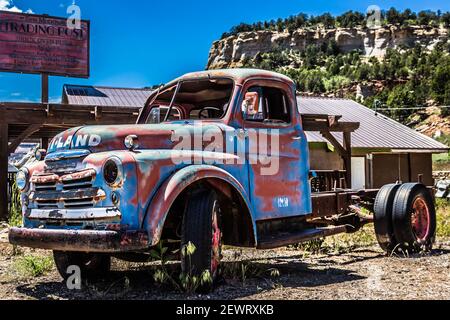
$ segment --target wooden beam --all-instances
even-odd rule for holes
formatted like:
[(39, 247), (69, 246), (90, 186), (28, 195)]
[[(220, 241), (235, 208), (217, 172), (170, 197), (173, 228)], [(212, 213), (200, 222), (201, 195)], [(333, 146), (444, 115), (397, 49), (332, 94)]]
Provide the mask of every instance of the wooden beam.
[[(61, 111), (88, 111), (92, 112), (95, 111), (96, 105), (78, 105), (56, 104), (27, 103), (13, 102), (0, 102), (0, 110), (5, 110), (9, 109), (16, 110), (37, 110), (46, 111), (48, 105), (50, 105), (56, 112)], [(130, 113), (139, 112), (141, 108), (139, 107), (110, 106), (107, 106), (104, 111), (110, 113)]]
[(338, 142), (330, 132), (326, 131), (320, 131), (321, 135), (330, 142), (333, 146), (333, 147), (337, 149), (337, 151), (341, 157), (344, 157), (346, 155), (346, 151), (342, 145)]
[(14, 152), (20, 144), (24, 140), (26, 139), (36, 132), (41, 128), (41, 125), (37, 124), (31, 124), (33, 125), (29, 125), (27, 129), (20, 134), (8, 147), (8, 155)]
[(346, 173), (346, 178), (347, 188), (352, 188), (352, 171), (351, 160), (352, 156), (351, 137), (351, 133), (349, 132), (345, 132), (343, 133), (344, 141), (343, 139), (343, 144), (346, 154), (344, 158), (344, 161)]
[[(90, 113), (74, 112), (56, 112), (53, 109), (54, 115), (50, 117), (47, 116), (45, 111), (5, 111), (1, 112), (0, 123), (7, 124), (32, 124), (55, 125), (77, 126), (84, 125), (113, 124), (129, 124), (134, 123), (138, 116), (131, 113), (108, 113), (104, 112), (101, 119), (95, 119), (94, 112)], [(127, 122), (126, 120), (131, 120)]]
[(0, 220), (7, 221), (9, 216), (8, 211), (8, 187), (7, 183), (8, 179), (8, 124), (0, 124)]
[(341, 145), (331, 133), (327, 131), (320, 131), (321, 135), (331, 143), (336, 149), (339, 154), (343, 160), (344, 164), (344, 168), (346, 172), (346, 184), (347, 188), (351, 188), (352, 178), (352, 174), (351, 159), (352, 155), (351, 140), (351, 132), (343, 132), (343, 145)]
[(49, 142), (49, 137), (42, 137), (41, 140), (41, 149), (48, 150)]
[(95, 109), (95, 118), (96, 120), (100, 120), (102, 117), (102, 107), (100, 107), (96, 106)]
[(322, 131), (339, 132), (353, 132), (357, 130), (360, 126), (360, 123), (354, 122), (334, 122), (334, 124), (330, 126), (328, 120), (326, 121), (320, 121), (304, 120), (303, 123), (303, 127), (304, 131), (311, 131), (318, 132)]

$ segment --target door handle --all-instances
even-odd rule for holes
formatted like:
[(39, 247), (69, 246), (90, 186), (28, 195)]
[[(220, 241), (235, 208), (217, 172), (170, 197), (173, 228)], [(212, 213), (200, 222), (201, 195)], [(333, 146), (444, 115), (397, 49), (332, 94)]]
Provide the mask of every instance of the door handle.
[(291, 138), (294, 140), (300, 140), (303, 138), (300, 136), (296, 136)]

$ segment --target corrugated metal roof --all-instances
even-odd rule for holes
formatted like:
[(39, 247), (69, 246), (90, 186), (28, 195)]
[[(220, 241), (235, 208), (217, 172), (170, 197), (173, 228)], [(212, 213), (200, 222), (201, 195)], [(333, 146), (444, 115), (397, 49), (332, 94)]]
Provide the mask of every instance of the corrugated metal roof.
[[(304, 97), (297, 98), (301, 114), (317, 114), (342, 115), (341, 121), (360, 122), (360, 128), (352, 134), (352, 148), (378, 148), (424, 150), (448, 150), (448, 147), (390, 118), (374, 111), (352, 100), (328, 98)], [(307, 132), (308, 141), (313, 142), (328, 142), (317, 132)], [(342, 134), (336, 133), (334, 135), (342, 144)]]
[[(357, 148), (369, 148), (427, 150), (447, 151), (448, 147), (379, 113), (377, 114), (372, 110), (352, 100), (331, 98), (305, 97), (298, 97), (299, 111), (304, 114), (319, 114), (342, 115), (341, 121), (360, 122), (360, 128), (352, 134), (352, 147)], [(63, 100), (69, 104), (82, 105), (115, 106), (143, 107), (152, 91), (148, 89), (116, 88), (92, 86), (64, 85)], [(309, 142), (328, 142), (317, 132), (306, 132)], [(342, 143), (342, 134), (334, 134), (337, 140)]]
[(90, 86), (69, 85), (65, 85), (63, 91), (63, 101), (68, 104), (81, 105), (110, 106), (139, 107), (143, 107), (148, 98), (153, 90), (147, 89), (117, 88), (108, 87)]

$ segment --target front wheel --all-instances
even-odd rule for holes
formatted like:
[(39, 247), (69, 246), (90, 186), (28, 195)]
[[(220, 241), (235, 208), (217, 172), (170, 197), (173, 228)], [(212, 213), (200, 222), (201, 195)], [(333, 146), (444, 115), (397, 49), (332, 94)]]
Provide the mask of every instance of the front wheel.
[(182, 234), (182, 243), (181, 241), (182, 250), (191, 243), (195, 246), (194, 252), (190, 254), (182, 254), (181, 261), (182, 270), (185, 275), (200, 277), (205, 271), (209, 272), (211, 278), (211, 282), (204, 283), (199, 287), (203, 291), (210, 291), (214, 282), (218, 275), (218, 269), (221, 257), (222, 232), (220, 226), (220, 203), (216, 193), (212, 191), (204, 190), (197, 190), (191, 194), (187, 204), (183, 219)]
[(68, 252), (54, 251), (53, 255), (56, 267), (62, 278), (66, 280), (71, 275), (67, 273), (70, 266), (76, 266), (80, 268), (82, 280), (93, 281), (97, 280), (105, 276), (110, 271), (111, 263), (111, 256), (104, 254), (94, 254), (75, 252)]

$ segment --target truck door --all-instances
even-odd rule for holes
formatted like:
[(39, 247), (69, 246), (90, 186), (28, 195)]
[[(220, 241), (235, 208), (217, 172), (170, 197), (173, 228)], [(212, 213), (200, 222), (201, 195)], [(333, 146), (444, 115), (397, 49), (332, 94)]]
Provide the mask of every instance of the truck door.
[(311, 212), (311, 205), (309, 181), (308, 143), (302, 128), (293, 88), (282, 82), (265, 80), (249, 82), (245, 87), (241, 106), (244, 118), (249, 181), (249, 192), (256, 220), (262, 220), (303, 215)]

